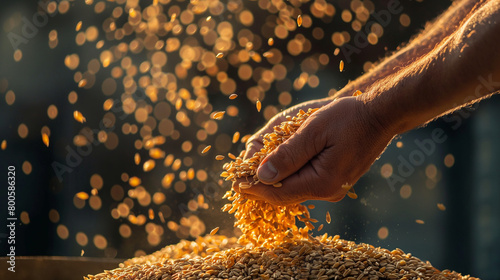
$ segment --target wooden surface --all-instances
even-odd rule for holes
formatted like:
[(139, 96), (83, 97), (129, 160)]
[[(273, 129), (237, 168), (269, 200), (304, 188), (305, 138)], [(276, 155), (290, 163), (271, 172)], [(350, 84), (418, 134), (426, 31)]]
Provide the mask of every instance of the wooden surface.
[(106, 259), (79, 257), (64, 257), (42, 256), (40, 257), (16, 257), (16, 264), (14, 273), (7, 270), (10, 266), (7, 262), (9, 258), (3, 257), (0, 258), (0, 279), (5, 280), (29, 279), (44, 280), (82, 280), (84, 275), (95, 274), (118, 267), (119, 263), (123, 261), (118, 259)]

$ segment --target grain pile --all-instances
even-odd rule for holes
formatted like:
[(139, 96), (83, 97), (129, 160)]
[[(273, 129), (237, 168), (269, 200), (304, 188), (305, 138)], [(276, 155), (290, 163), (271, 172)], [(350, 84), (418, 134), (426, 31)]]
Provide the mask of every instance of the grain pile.
[[(303, 240), (296, 239), (282, 244), (272, 249), (263, 247), (248, 248), (237, 244), (235, 239), (222, 236), (213, 236), (199, 237), (195, 242), (182, 241), (178, 244), (165, 247), (160, 251), (144, 257), (136, 258), (126, 261), (118, 268), (95, 275), (89, 275), (83, 279), (184, 279), (188, 280), (203, 279), (347, 279), (351, 280), (364, 279), (477, 279), (469, 276), (462, 276), (458, 273), (446, 270), (440, 271), (432, 266), (429, 262), (424, 262), (398, 249), (391, 251), (379, 248), (375, 248), (371, 245), (343, 240), (337, 236), (325, 236)], [(217, 252), (211, 252), (209, 248), (217, 248)]]

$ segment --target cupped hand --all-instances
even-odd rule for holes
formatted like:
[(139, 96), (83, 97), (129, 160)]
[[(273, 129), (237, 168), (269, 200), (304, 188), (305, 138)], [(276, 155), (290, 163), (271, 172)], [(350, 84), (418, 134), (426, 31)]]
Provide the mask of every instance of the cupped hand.
[[(295, 110), (322, 107), (305, 121), (295, 134), (279, 146), (262, 161), (257, 171), (260, 182), (248, 189), (240, 189), (238, 186), (241, 180), (234, 181), (233, 186), (236, 191), (244, 193), (248, 198), (256, 200), (264, 200), (277, 205), (285, 205), (302, 202), (308, 200), (323, 200), (335, 202), (340, 200), (348, 193), (341, 186), (345, 184), (354, 185), (380, 155), (394, 136), (383, 124), (379, 123), (373, 113), (361, 99), (354, 97), (344, 97), (328, 103), (321, 107), (311, 103), (301, 104), (275, 117), (262, 129), (249, 139), (245, 156), (250, 156), (262, 147), (262, 135), (268, 132), (272, 132), (272, 128), (285, 120), (285, 114), (295, 115)], [(283, 183), (281, 187), (275, 187), (271, 185), (279, 182)]]

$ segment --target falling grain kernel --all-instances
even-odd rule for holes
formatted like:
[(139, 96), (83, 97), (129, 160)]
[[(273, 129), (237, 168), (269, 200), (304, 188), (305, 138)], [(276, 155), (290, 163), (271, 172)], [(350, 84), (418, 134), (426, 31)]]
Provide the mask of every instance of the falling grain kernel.
[(135, 187), (141, 184), (141, 179), (135, 176), (130, 178), (129, 179), (129, 185), (133, 187)]
[(323, 229), (324, 225), (322, 224), (318, 227), (317, 231), (321, 231)]
[(446, 210), (446, 208), (444, 204), (440, 203), (438, 203), (437, 206), (439, 210), (444, 211)]
[(238, 141), (240, 137), (240, 133), (238, 131), (233, 134), (232, 142), (233, 144), (237, 142), (238, 142)]
[(173, 13), (171, 17), (170, 22), (174, 22), (176, 18), (177, 14), (175, 13)]
[(339, 66), (340, 72), (343, 72), (344, 68), (344, 62), (345, 61), (341, 60)]
[(137, 14), (136, 12), (132, 7), (129, 11), (129, 13), (130, 17), (135, 18)]
[(272, 37), (268, 39), (268, 44), (269, 46), (273, 46), (274, 44), (274, 40)]
[(81, 123), (83, 123), (87, 120), (86, 119), (81, 112), (80, 112), (76, 110), (75, 110), (73, 115), (75, 120)]
[(326, 221), (329, 225), (331, 222), (331, 216), (328, 210), (326, 213)]
[(282, 183), (280, 182), (273, 184), (273, 187), (278, 188), (282, 187)]
[(223, 56), (223, 52), (222, 54), (221, 52), (217, 54), (216, 57), (217, 58), (222, 58)]
[(230, 99), (232, 100), (237, 98), (238, 96), (238, 95), (234, 93), (230, 95), (229, 98)]
[(206, 146), (204, 149), (203, 149), (201, 153), (204, 154), (208, 152), (211, 148), (211, 145)]
[(203, 195), (201, 194), (199, 194), (197, 198), (197, 201), (198, 205), (203, 205), (205, 203), (205, 199)]
[(241, 142), (244, 143), (246, 143), (251, 136), (251, 134), (248, 134), (246, 135), (241, 138)]
[(350, 190), (352, 186), (350, 184), (346, 183), (344, 184), (340, 187), (343, 187), (341, 188), (347, 191), (349, 191)]
[(165, 223), (165, 220), (162, 212), (158, 212), (158, 216), (159, 216), (161, 222), (164, 223)]
[(81, 252), (81, 256), (85, 255), (84, 254), (84, 250), (82, 248)]
[(175, 104), (175, 106), (176, 110), (180, 110), (182, 106), (182, 99), (180, 98), (178, 98)]
[(154, 170), (155, 165), (155, 161), (151, 159), (144, 162), (143, 167), (144, 172), (148, 172), (152, 170), (153, 168)]
[(218, 155), (214, 158), (217, 160), (222, 160), (226, 157), (223, 155)]
[(223, 117), (225, 113), (225, 111), (220, 111), (218, 112), (214, 112), (211, 114), (211, 118), (217, 120), (221, 120)]
[(7, 141), (5, 140), (4, 139), (1, 143), (1, 149), (4, 150), (6, 149), (7, 145)]
[(247, 189), (251, 187), (252, 185), (249, 183), (243, 182), (239, 184), (239, 188), (242, 189)]
[(218, 232), (219, 228), (220, 227), (215, 227), (217, 228), (212, 229), (210, 233), (210, 235), (214, 235)]
[(102, 62), (103, 67), (105, 68), (109, 66), (111, 62), (111, 59), (109, 58), (105, 58)]
[(148, 211), (148, 215), (150, 220), (154, 220), (154, 213), (153, 209), (150, 208)]
[(357, 199), (358, 198), (357, 194), (353, 193), (354, 192), (350, 192), (346, 194), (352, 199)]
[(87, 84), (87, 80), (85, 79), (83, 79), (79, 81), (78, 86), (80, 88), (82, 88), (86, 86)]
[(134, 156), (134, 162), (136, 165), (140, 165), (139, 164), (141, 160), (140, 154), (138, 153), (137, 152)]
[(337, 48), (334, 50), (334, 56), (337, 56), (339, 54), (340, 50), (341, 49)]
[(302, 16), (300, 15), (298, 15), (297, 20), (297, 24), (299, 28), (302, 24)]
[(75, 195), (80, 199), (82, 200), (86, 200), (90, 197), (89, 196), (86, 192), (81, 191), (83, 192), (79, 192)]
[(356, 90), (353, 95), (354, 97), (357, 96), (362, 95), (362, 92), (360, 90)]
[(424, 224), (425, 222), (424, 221), (420, 219), (416, 219), (415, 222), (419, 224)]
[(257, 100), (256, 105), (256, 107), (259, 113), (261, 110), (262, 105), (261, 102), (259, 100)]
[(77, 31), (81, 31), (80, 30), (82, 26), (82, 21), (79, 21), (76, 26), (75, 30)]
[(268, 58), (273, 57), (273, 53), (271, 52), (265, 52), (261, 55), (264, 57)]
[(228, 153), (228, 157), (234, 160), (236, 159), (236, 156), (231, 153)]
[(209, 21), (211, 20), (211, 16), (209, 16), (205, 19), (207, 23)]
[(43, 133), (42, 136), (42, 140), (44, 144), (48, 147), (49, 147), (49, 136), (45, 133)]
[(258, 63), (260, 63), (262, 60), (261, 56), (256, 52), (253, 52), (252, 50), (251, 55), (252, 60), (253, 60)]
[(96, 196), (98, 194), (98, 190), (96, 188), (92, 188), (91, 193), (92, 195)]

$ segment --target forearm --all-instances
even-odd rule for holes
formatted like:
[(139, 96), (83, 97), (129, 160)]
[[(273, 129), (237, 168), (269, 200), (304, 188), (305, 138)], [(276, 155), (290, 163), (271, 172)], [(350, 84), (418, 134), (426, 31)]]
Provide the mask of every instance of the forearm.
[(392, 75), (380, 80), (372, 86), (365, 96), (359, 98), (370, 106), (367, 106), (377, 120), (396, 134), (401, 133), (428, 122), (442, 115), (487, 97), (500, 89), (500, 53), (498, 49), (500, 42), (500, 1), (496, 0), (483, 1), (480, 6), (469, 14), (462, 23), (450, 35), (431, 51)]
[(466, 16), (480, 1), (474, 0), (456, 0), (448, 9), (435, 20), (428, 23), (423, 31), (406, 45), (391, 55), (384, 59), (370, 71), (351, 82), (333, 96), (333, 98), (351, 96), (357, 90), (364, 92), (368, 90), (375, 82), (402, 68), (413, 62), (417, 58), (427, 53), (436, 47), (442, 40), (450, 35), (460, 24), (460, 23)]

